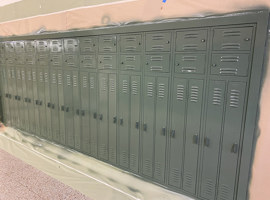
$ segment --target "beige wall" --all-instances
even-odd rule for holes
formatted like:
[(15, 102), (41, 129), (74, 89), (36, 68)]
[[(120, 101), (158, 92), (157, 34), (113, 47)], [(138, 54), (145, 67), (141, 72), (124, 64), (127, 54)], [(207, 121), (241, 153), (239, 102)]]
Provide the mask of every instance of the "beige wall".
[[(0, 35), (4, 36), (11, 35), (18, 35), (31, 33), (43, 27), (47, 30), (65, 30), (77, 28), (87, 28), (95, 26), (100, 26), (110, 22), (141, 21), (149, 21), (155, 19), (178, 17), (201, 16), (205, 13), (222, 13), (255, 8), (263, 6), (270, 7), (270, 0), (199, 0), (195, 1), (189, 0), (169, 0), (165, 3), (162, 3), (162, 0), (133, 0), (126, 1), (124, 0), (120, 2), (111, 0), (97, 0), (93, 1), (87, 0), (23, 0), (23, 1), (0, 8)], [(251, 200), (266, 200), (270, 199), (270, 160), (269, 156), (270, 148), (270, 70), (268, 70), (263, 89), (261, 101), (261, 110), (259, 123), (261, 134), (258, 140), (252, 174), (252, 179), (250, 189), (250, 194)], [(101, 3), (104, 5), (97, 5)]]

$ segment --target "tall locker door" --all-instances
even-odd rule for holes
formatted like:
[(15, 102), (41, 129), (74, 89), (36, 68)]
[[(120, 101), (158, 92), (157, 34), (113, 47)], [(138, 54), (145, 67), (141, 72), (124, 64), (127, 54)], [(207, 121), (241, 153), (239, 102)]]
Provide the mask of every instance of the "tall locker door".
[(167, 119), (167, 115), (168, 95), (169, 95), (168, 88), (168, 78), (159, 77), (157, 78), (156, 89), (156, 101), (155, 122), (155, 148), (154, 179), (162, 183), (164, 183), (165, 179), (165, 173), (166, 147)]
[(222, 130), (223, 111), (224, 107), (225, 93), (225, 86), (226, 82), (224, 81), (210, 80), (208, 90), (208, 101), (207, 106), (205, 135), (204, 136), (203, 153), (201, 179), (201, 185), (200, 196), (209, 199), (215, 199), (216, 182), (218, 166), (220, 142), (220, 138)]
[(73, 93), (72, 91), (73, 97), (73, 110), (75, 111), (73, 117), (74, 115), (74, 141), (75, 149), (80, 150), (81, 150), (81, 132), (80, 115), (80, 101), (79, 82), (78, 71), (73, 71), (72, 81), (73, 89)]
[(19, 124), (19, 116), (18, 118), (19, 114), (18, 110), (17, 95), (18, 97), (17, 93), (16, 78), (16, 73), (15, 68), (12, 67), (11, 69), (12, 91), (12, 96), (13, 112), (12, 111), (13, 115), (12, 121), (13, 121), (12, 125), (15, 127), (20, 127), (18, 126)]
[(168, 184), (175, 187), (179, 188), (181, 187), (182, 179), (183, 153), (184, 151), (183, 147), (184, 143), (183, 144), (185, 132), (186, 106), (187, 104), (187, 80), (179, 78), (174, 78), (172, 97), (171, 120), (170, 140), (169, 153), (168, 155), (169, 157)]
[(8, 86), (7, 84), (8, 97), (9, 113), (9, 124), (12, 125), (13, 121), (13, 114), (14, 116), (13, 109), (14, 111), (13, 104), (13, 100), (12, 102), (13, 94), (12, 85), (11, 70), (9, 66), (6, 68), (7, 70), (6, 69), (7, 73), (7, 78)]
[(184, 158), (183, 181), (183, 188), (184, 190), (193, 194), (195, 193), (195, 187), (197, 175), (198, 148), (200, 131), (201, 116), (202, 104), (203, 84), (203, 80), (189, 80), (188, 93), (188, 106), (187, 111), (186, 128), (185, 149)]
[(73, 107), (73, 96), (71, 95), (73, 90), (72, 83), (72, 71), (66, 70), (64, 72), (64, 103), (62, 106), (60, 103), (60, 114), (61, 112), (64, 116), (65, 122), (65, 131), (66, 141), (66, 145), (72, 148), (74, 148), (74, 130)]
[(35, 124), (35, 130), (34, 134), (36, 135), (40, 135), (40, 127), (39, 110), (39, 103), (38, 90), (37, 83), (38, 85), (37, 80), (37, 73), (36, 69), (32, 69), (32, 78), (33, 86), (32, 84), (33, 89), (34, 105)]
[(48, 139), (52, 140), (52, 129), (51, 112), (51, 106), (50, 91), (50, 78), (49, 69), (44, 69), (44, 92), (45, 98), (44, 102), (45, 106), (45, 111), (44, 115), (46, 115), (46, 134)]
[(57, 74), (57, 70), (55, 70), (51, 69), (50, 73), (51, 91), (50, 95), (51, 99), (51, 113), (52, 131), (52, 137), (55, 142), (60, 142), (60, 135), (59, 124), (59, 120), (58, 97), (58, 89)]
[(236, 175), (238, 158), (239, 146), (240, 135), (242, 130), (243, 124), (242, 125), (245, 100), (245, 94), (246, 82), (228, 82), (228, 89), (225, 115), (224, 128), (222, 148), (220, 170), (219, 182), (218, 193), (218, 200), (233, 199), (234, 194), (235, 186), (237, 179)]
[(35, 116), (33, 100), (33, 90), (32, 73), (31, 69), (27, 69), (26, 71), (27, 79), (27, 93), (28, 99), (27, 97), (28, 107), (29, 123), (29, 129), (31, 133), (35, 133)]
[(92, 124), (90, 122), (90, 127), (89, 124), (90, 121), (89, 116), (89, 102), (90, 104), (89, 95), (90, 91), (89, 90), (89, 79), (88, 72), (85, 72), (81, 71), (80, 74), (80, 79), (81, 103), (81, 125), (82, 131), (81, 129), (82, 135), (82, 152), (86, 153), (87, 154), (91, 154), (90, 137), (90, 133), (89, 129)]
[[(119, 110), (118, 108), (119, 115), (118, 113), (119, 118), (118, 135), (118, 139), (119, 165), (123, 167), (128, 168), (129, 166), (129, 125), (130, 105), (130, 80), (129, 75), (119, 75)], [(115, 121), (116, 123), (116, 119), (115, 117)]]
[(25, 68), (22, 68), (21, 71), (22, 88), (22, 92), (23, 110), (24, 126), (24, 130), (25, 130), (29, 132), (30, 131), (29, 128), (29, 123), (30, 123), (29, 119), (28, 108), (28, 104), (27, 99), (28, 101), (27, 86), (27, 80), (26, 80), (27, 78)]
[(90, 73), (89, 76), (89, 80), (90, 86), (89, 90), (90, 96), (89, 108), (90, 112), (90, 139), (91, 155), (95, 157), (97, 157), (98, 151), (98, 139), (97, 120), (97, 97), (97, 74), (95, 73)]
[(8, 81), (7, 68), (3, 67), (2, 70), (2, 83), (3, 93), (4, 91), (3, 95), (4, 99), (3, 98), (4, 106), (4, 122), (7, 124), (9, 124), (10, 117), (9, 102), (9, 96), (8, 85)]
[(129, 159), (129, 168), (133, 171), (138, 173), (139, 169), (139, 162), (140, 142), (140, 101), (141, 93), (140, 76), (131, 76), (130, 81), (131, 85), (130, 96), (130, 133), (129, 146), (130, 150)]
[(16, 68), (16, 77), (17, 81), (16, 79), (17, 92), (17, 96), (15, 100), (17, 100), (18, 117), (18, 127), (24, 130), (25, 130), (24, 127), (25, 121), (24, 121), (23, 104), (22, 93), (23, 95), (22, 91), (22, 87), (21, 72), (20, 68)]
[(65, 114), (62, 108), (63, 108), (64, 104), (65, 104), (64, 99), (64, 95), (63, 78), (63, 72), (62, 70), (58, 70), (57, 72), (58, 90), (58, 96), (59, 114), (59, 125), (60, 143), (64, 145), (65, 143), (66, 138), (65, 137)]
[(99, 125), (98, 144), (98, 157), (104, 160), (108, 160), (108, 74), (104, 74), (102, 73), (100, 74), (99, 75), (99, 113), (98, 117), (99, 121)]
[(144, 86), (143, 98), (144, 98), (143, 122), (142, 129), (143, 130), (142, 135), (142, 173), (147, 176), (152, 177), (153, 175), (153, 167), (154, 147), (154, 143), (153, 139), (154, 135), (154, 130), (155, 108), (155, 78), (153, 77), (145, 77)]
[(45, 92), (44, 77), (44, 73), (42, 69), (38, 69), (40, 70), (37, 70), (38, 74), (38, 93), (39, 101), (38, 103), (39, 107), (39, 111), (40, 117), (39, 115), (40, 122), (40, 126), (41, 136), (45, 138), (47, 138), (47, 128), (46, 115)]

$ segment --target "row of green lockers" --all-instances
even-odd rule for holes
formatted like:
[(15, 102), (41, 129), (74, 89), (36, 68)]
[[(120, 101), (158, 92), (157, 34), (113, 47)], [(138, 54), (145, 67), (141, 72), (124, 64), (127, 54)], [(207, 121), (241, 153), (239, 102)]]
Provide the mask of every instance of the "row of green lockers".
[[(179, 32), (168, 32), (127, 35), (91, 37), (30, 41), (17, 41), (1, 43), (1, 55), (2, 89), (5, 121), (10, 125), (77, 150), (137, 174), (171, 188), (200, 198), (213, 199), (233, 199), (237, 182), (237, 170), (246, 95), (246, 79), (230, 81), (223, 76), (248, 76), (253, 27), (244, 27), (222, 28), (217, 29), (211, 48), (208, 39), (208, 29)], [(210, 72), (224, 78), (209, 80), (206, 90), (206, 76), (195, 74), (204, 74), (208, 55), (212, 58)], [(194, 74), (191, 78), (173, 76), (170, 63), (173, 53), (165, 53), (168, 51), (175, 52), (175, 67), (174, 74)], [(175, 45), (171, 45), (172, 35), (176, 36)], [(146, 60), (142, 70), (142, 54)], [(146, 37), (145, 48), (142, 38)], [(171, 72), (171, 75), (162, 73)]]

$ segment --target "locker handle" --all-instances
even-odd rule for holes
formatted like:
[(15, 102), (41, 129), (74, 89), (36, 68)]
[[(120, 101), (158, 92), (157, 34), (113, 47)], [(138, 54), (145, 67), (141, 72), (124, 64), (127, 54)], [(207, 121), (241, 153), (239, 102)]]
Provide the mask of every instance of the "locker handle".
[(19, 96), (17, 98), (19, 102), (21, 99), (21, 97)]
[(115, 124), (117, 121), (117, 117), (115, 117), (117, 116), (113, 117), (113, 123)]
[(66, 107), (65, 111), (68, 112), (69, 112), (69, 107)]
[(146, 131), (147, 131), (147, 124), (143, 124), (143, 130)]
[(35, 104), (38, 105), (39, 105), (39, 100), (35, 100)]
[(193, 134), (193, 142), (194, 144), (198, 144), (199, 142), (199, 137), (196, 133), (194, 136)]
[(42, 105), (42, 101), (39, 101), (39, 105), (41, 106)]
[(96, 119), (97, 118), (97, 114), (96, 111), (93, 115), (93, 118)]
[(28, 102), (28, 98), (24, 98), (24, 101), (27, 102)]
[(138, 129), (139, 129), (139, 122), (135, 122), (135, 128)]
[(53, 105), (52, 103), (51, 108), (54, 109), (55, 107), (54, 103)]
[(6, 93), (5, 96), (7, 99), (9, 96), (9, 94)]
[(166, 133), (166, 128), (164, 126), (162, 129), (162, 133), (165, 137)]
[(102, 120), (103, 119), (103, 115), (101, 113), (99, 116), (99, 120)]
[(9, 98), (12, 99), (12, 95), (10, 94), (9, 93)]
[(28, 103), (31, 103), (31, 99), (29, 97), (28, 99)]
[(210, 145), (210, 139), (206, 137), (204, 139), (204, 146), (209, 147)]
[(15, 95), (15, 100), (17, 100), (17, 95)]
[(81, 110), (81, 116), (85, 116), (85, 111), (83, 110)]
[(123, 118), (121, 118), (120, 121), (120, 125), (123, 125)]
[(171, 130), (171, 137), (173, 137), (174, 139), (175, 135), (175, 130)]
[(80, 110), (78, 108), (76, 111), (77, 116), (78, 115), (80, 115)]
[(49, 109), (51, 107), (51, 103), (48, 103), (47, 106)]
[(237, 153), (238, 151), (238, 144), (236, 143), (235, 142), (232, 146), (231, 152), (233, 153)]
[(61, 111), (65, 111), (65, 106), (63, 104), (61, 107)]

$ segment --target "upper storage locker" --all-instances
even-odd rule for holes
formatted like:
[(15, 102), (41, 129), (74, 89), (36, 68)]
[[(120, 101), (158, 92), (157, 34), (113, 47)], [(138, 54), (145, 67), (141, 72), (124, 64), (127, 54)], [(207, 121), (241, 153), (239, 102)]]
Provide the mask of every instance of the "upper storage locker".
[(146, 51), (149, 52), (169, 52), (171, 48), (171, 33), (169, 32), (162, 32), (160, 33), (147, 33), (146, 36)]
[(37, 43), (36, 44), (37, 52), (40, 53), (45, 53), (43, 54), (49, 53), (49, 41), (45, 40), (39, 40), (35, 42)]
[(115, 53), (116, 51), (116, 46), (117, 44), (116, 39), (116, 35), (108, 35), (106, 36), (100, 36), (99, 39), (99, 52), (106, 53)]
[(135, 35), (121, 35), (120, 38), (120, 49), (121, 53), (140, 52), (141, 50), (142, 43), (141, 40), (142, 40), (141, 35), (137, 34)]

